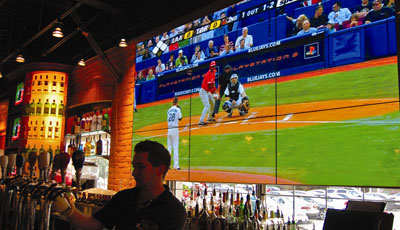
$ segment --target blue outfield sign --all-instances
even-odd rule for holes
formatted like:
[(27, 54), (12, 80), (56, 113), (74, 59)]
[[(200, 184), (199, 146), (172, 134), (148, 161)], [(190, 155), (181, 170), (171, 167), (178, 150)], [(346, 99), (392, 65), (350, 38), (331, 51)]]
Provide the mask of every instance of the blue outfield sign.
[[(239, 76), (239, 81), (243, 84), (291, 74), (288, 70), (302, 68), (302, 72), (307, 71), (307, 66), (312, 66), (317, 63), (324, 63), (324, 39), (323, 34), (315, 36), (306, 36), (299, 38), (286, 39), (269, 44), (266, 44), (227, 56), (211, 59), (198, 64), (191, 65), (178, 69), (165, 72), (157, 78), (157, 94), (156, 98), (160, 99), (189, 94), (199, 92), (203, 77), (209, 69), (209, 64), (213, 59), (217, 64), (217, 77), (225, 65), (229, 64)], [(187, 73), (191, 70), (191, 75)]]

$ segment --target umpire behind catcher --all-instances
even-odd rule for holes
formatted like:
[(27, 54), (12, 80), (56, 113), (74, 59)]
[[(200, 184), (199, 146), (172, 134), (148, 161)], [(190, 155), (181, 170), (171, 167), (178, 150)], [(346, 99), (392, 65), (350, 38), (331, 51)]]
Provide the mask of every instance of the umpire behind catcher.
[(232, 73), (233, 68), (229, 65), (226, 65), (222, 74), (218, 76), (218, 85), (219, 97), (216, 101), (214, 107), (213, 114), (212, 112), (212, 117), (215, 117), (215, 113), (216, 114), (219, 112), (220, 102), (228, 85), (230, 82), (230, 76), (231, 78), (233, 71)]
[(240, 116), (243, 116), (248, 113), (248, 111), (250, 107), (249, 100), (244, 90), (244, 88), (242, 84), (238, 81), (238, 75), (236, 74), (232, 74), (230, 78), (230, 84), (228, 84), (228, 86), (225, 90), (225, 96), (226, 100), (223, 105), (222, 108), (228, 113), (228, 117), (232, 117), (233, 109), (234, 108), (238, 108)]

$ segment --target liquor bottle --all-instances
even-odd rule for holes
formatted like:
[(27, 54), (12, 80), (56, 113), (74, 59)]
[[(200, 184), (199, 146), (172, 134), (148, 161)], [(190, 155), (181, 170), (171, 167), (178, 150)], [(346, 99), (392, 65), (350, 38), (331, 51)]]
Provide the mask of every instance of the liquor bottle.
[(51, 105), (50, 114), (54, 116), (56, 115), (57, 106), (55, 102), (55, 101), (54, 99)]
[(71, 128), (71, 134), (75, 134), (75, 128), (76, 120), (77, 119), (73, 118)]
[(59, 93), (62, 93), (63, 95), (64, 91), (64, 83), (65, 85), (64, 81), (61, 81), (59, 87)]
[(49, 139), (53, 139), (53, 125), (51, 120), (49, 123), (47, 135), (48, 140)]
[(36, 103), (35, 105), (34, 99), (33, 99), (30, 105), (30, 115), (35, 115), (36, 109), (35, 110)]
[(77, 134), (81, 133), (81, 122), (79, 117), (78, 116), (77, 121), (75, 125), (75, 133)]
[(24, 111), (24, 115), (26, 116), (30, 115), (31, 107), (30, 109), (30, 104), (28, 103), (26, 103)]
[(200, 213), (199, 219), (199, 223), (198, 225), (200, 230), (206, 230), (210, 228), (210, 217), (208, 213), (206, 197), (206, 194), (203, 199), (203, 208)]
[(91, 142), (90, 144), (89, 138), (86, 138), (86, 141), (84, 149), (85, 156), (90, 156), (91, 146)]
[(29, 125), (28, 126), (28, 136), (26, 137), (31, 138), (33, 137), (33, 121), (31, 120)]
[(34, 78), (34, 80), (32, 80), (32, 85), (31, 89), (32, 93), (36, 92), (36, 88), (35, 83), (37, 79), (37, 75), (35, 75)]
[(42, 86), (43, 88), (42, 81), (42, 75), (40, 75), (40, 78), (37, 82), (37, 91), (38, 93), (42, 92)]
[(65, 107), (62, 100), (61, 100), (59, 105), (58, 106), (58, 116), (59, 116), (63, 117), (64, 115), (64, 107)]
[(46, 79), (44, 80), (43, 91), (44, 93), (48, 93), (49, 91), (49, 86), (48, 75), (46, 75)]
[(99, 135), (99, 138), (96, 144), (96, 155), (102, 155), (103, 151), (103, 143), (101, 139), (101, 135)]
[(50, 110), (50, 106), (49, 99), (46, 99), (46, 101), (44, 105), (43, 111), (43, 115), (49, 115)]
[(96, 115), (97, 116), (96, 121), (97, 121), (96, 126), (96, 130), (102, 130), (102, 113), (98, 111)]
[(92, 121), (91, 126), (91, 131), (96, 131), (97, 123), (97, 117), (96, 113), (91, 112), (93, 113), (91, 115), (92, 119), (91, 117)]
[(54, 139), (59, 139), (60, 137), (60, 131), (59, 122), (57, 121), (55, 126), (54, 129)]
[(39, 99), (38, 103), (36, 105), (36, 115), (42, 115), (42, 106), (41, 99)]
[(33, 136), (34, 138), (38, 138), (38, 122), (36, 119), (35, 124), (33, 127)]
[(91, 116), (89, 115), (91, 114), (86, 114), (85, 129), (86, 132), (89, 132), (91, 128), (92, 120)]
[(296, 224), (294, 218), (293, 218), (290, 226), (290, 230), (296, 230)]
[(57, 91), (57, 85), (56, 76), (54, 76), (54, 80), (52, 82), (52, 86), (51, 91), (52, 93), (56, 93)]
[(86, 116), (85, 114), (83, 115), (82, 116), (80, 128), (81, 128), (81, 133), (85, 132), (86, 119), (85, 115)]
[(96, 155), (96, 146), (95, 137), (93, 137), (95, 136), (91, 137), (91, 152), (90, 150), (91, 154), (92, 155)]
[(45, 137), (45, 121), (42, 121), (42, 123), (40, 127), (40, 139), (44, 139)]
[(106, 110), (103, 116), (102, 121), (102, 130), (107, 131), (109, 130), (109, 119), (108, 110)]

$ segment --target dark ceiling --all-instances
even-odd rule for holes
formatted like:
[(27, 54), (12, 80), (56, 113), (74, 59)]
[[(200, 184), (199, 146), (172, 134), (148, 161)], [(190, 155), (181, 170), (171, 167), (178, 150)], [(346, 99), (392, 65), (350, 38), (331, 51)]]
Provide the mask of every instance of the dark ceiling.
[[(103, 52), (117, 45), (122, 36), (126, 37), (128, 41), (142, 36), (158, 28), (170, 29), (186, 22), (185, 20), (193, 20), (212, 11), (216, 11), (236, 1), (218, 0), (185, 1), (171, 0), (145, 0), (141, 1), (127, 0), (0, 0), (0, 71), (5, 75), (17, 68), (20, 64), (15, 62), (15, 57), (21, 52), (25, 58), (26, 62), (53, 62), (74, 65), (82, 58), (87, 59), (98, 55), (99, 50)], [(65, 38), (54, 38), (51, 34), (54, 28), (50, 26), (58, 21), (62, 23)], [(100, 49), (94, 49), (93, 42)], [(89, 34), (89, 38), (83, 34)], [(0, 82), (4, 86), (4, 82)]]

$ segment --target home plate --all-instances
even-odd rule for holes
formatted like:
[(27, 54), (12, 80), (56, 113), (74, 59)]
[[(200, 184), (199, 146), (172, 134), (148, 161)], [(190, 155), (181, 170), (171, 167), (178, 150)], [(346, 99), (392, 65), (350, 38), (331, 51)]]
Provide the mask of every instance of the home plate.
[(293, 114), (292, 113), (287, 115), (283, 118), (282, 122), (283, 121), (286, 121), (290, 119), (291, 117), (292, 119)]

